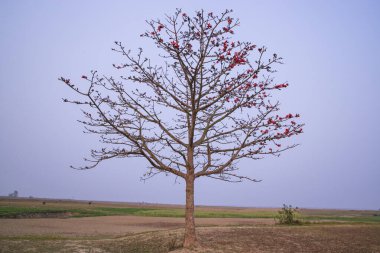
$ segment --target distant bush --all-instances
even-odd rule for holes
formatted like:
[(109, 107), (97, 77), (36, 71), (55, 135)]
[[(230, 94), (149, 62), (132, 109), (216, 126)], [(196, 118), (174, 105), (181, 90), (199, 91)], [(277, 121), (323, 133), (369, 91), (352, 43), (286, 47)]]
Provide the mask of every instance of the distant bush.
[(298, 207), (294, 208), (290, 205), (285, 205), (285, 203), (280, 211), (278, 211), (278, 215), (275, 218), (276, 222), (279, 224), (293, 225), (297, 225), (302, 224), (302, 222), (299, 218), (298, 220)]

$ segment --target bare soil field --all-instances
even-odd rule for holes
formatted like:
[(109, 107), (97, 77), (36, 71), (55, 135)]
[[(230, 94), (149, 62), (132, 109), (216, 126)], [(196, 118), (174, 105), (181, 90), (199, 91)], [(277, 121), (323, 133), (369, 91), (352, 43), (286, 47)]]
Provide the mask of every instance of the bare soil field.
[[(110, 237), (121, 236), (129, 234), (161, 230), (176, 229), (184, 227), (184, 218), (152, 217), (130, 216), (106, 216), (104, 217), (97, 217), (75, 218), (66, 219), (54, 218), (8, 219), (0, 219), (0, 236), (46, 235), (52, 235), (70, 237), (97, 237), (101, 236)], [(195, 220), (198, 227), (205, 226), (245, 226), (265, 224), (274, 224), (274, 220), (270, 219), (254, 219), (232, 218), (199, 218)]]
[[(302, 210), (306, 218), (320, 217), (317, 222), (307, 222), (303, 225), (291, 226), (276, 225), (272, 216), (279, 209), (273, 208), (203, 207), (196, 207), (205, 218), (196, 218), (197, 233), (200, 245), (193, 249), (185, 249), (181, 248), (184, 220), (181, 214), (182, 206), (129, 203), (89, 202), (48, 200), (42, 204), (41, 200), (0, 200), (0, 210), (4, 215), (0, 220), (0, 253), (10, 252), (63, 253), (138, 253), (142, 252), (163, 253), (169, 252), (182, 253), (209, 253), (218, 252), (222, 253), (271, 252), (367, 252), (371, 253), (380, 252), (380, 225), (378, 211), (343, 210), (328, 210), (308, 209)], [(63, 212), (59, 210), (71, 210), (91, 217), (77, 217), (71, 212)], [(149, 215), (170, 215), (170, 217), (149, 217)], [(136, 212), (140, 215), (130, 215), (131, 211)], [(272, 218), (254, 218), (263, 216)], [(13, 218), (6, 218), (10, 213)], [(57, 210), (61, 212), (57, 213), (51, 212)], [(90, 215), (105, 215), (94, 217)], [(20, 215), (12, 216), (15, 212)]]
[(202, 227), (197, 227), (197, 233), (199, 240), (199, 246), (191, 250), (180, 248), (183, 236), (183, 229), (166, 229), (158, 231), (144, 232), (137, 232), (122, 236), (105, 236), (95, 233), (90, 237), (74, 236), (67, 237), (60, 235), (45, 234), (35, 235), (2, 236), (0, 240), (0, 252), (39, 252), (43, 253), (58, 252), (99, 253), (114, 252), (119, 253), (126, 252), (131, 253), (145, 252), (162, 253), (166, 252), (185, 253), (197, 252), (202, 253), (211, 253), (216, 252), (225, 253), (234, 252), (238, 253), (253, 252), (257, 253), (270, 252), (329, 252), (333, 253), (338, 252), (344, 253), (357, 252), (380, 252), (380, 225), (329, 225), (295, 226), (253, 225), (252, 226)]

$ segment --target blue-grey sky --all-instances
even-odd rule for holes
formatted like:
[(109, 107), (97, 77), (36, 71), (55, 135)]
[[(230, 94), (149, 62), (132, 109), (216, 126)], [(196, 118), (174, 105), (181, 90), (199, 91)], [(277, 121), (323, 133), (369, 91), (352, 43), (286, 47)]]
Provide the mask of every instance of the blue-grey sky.
[(123, 60), (110, 50), (115, 40), (122, 41), (127, 48), (134, 49), (143, 46), (152, 58), (156, 57), (154, 44), (138, 36), (147, 29), (146, 19), (163, 18), (165, 13), (172, 14), (178, 7), (189, 13), (202, 8), (215, 13), (234, 8), (234, 17), (240, 18), (241, 26), (236, 32), (236, 38), (267, 46), (271, 52), (276, 52), (285, 59), (285, 64), (278, 67), (279, 72), (275, 74), (277, 82), (289, 81), (290, 87), (276, 97), (281, 101), (283, 112), (300, 113), (306, 125), (304, 134), (294, 139), (300, 146), (283, 154), (280, 158), (269, 158), (258, 161), (247, 160), (240, 163), (241, 173), (264, 181), (260, 183), (233, 184), (201, 178), (196, 185), (196, 204), (247, 206), (279, 206), (284, 203), (302, 207), (380, 209), (380, 112), (379, 60), (380, 56), (380, 1), (290, 1), (245, 1), (241, 0), (227, 1), (57, 1), (23, 1), (1, 0), (0, 7), (0, 196), (18, 190), (21, 196), (169, 203), (184, 203), (184, 183), (174, 183), (174, 177), (157, 176), (144, 183), (138, 179), (145, 172), (146, 162), (137, 158), (105, 162), (95, 169), (84, 171), (70, 170), (69, 165), (82, 165), (82, 158), (88, 156), (90, 148), (98, 146), (97, 136), (82, 134), (82, 126), (75, 121), (82, 116), (78, 107), (62, 103), (61, 97), (70, 97), (73, 93), (56, 79), (62, 75), (80, 82), (80, 76), (94, 69), (106, 74), (115, 74), (111, 65)]

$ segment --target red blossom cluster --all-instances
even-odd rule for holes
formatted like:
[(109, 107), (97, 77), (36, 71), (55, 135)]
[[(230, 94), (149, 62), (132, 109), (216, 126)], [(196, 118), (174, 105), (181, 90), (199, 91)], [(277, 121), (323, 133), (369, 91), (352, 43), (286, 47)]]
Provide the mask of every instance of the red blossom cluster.
[(159, 25), (157, 28), (158, 31), (160, 32), (164, 27), (164, 25), (160, 24)]
[(223, 27), (223, 31), (226, 32), (230, 32), (228, 33), (234, 34), (233, 30), (227, 27)]
[(279, 84), (274, 86), (275, 89), (279, 89), (288, 87), (288, 84), (284, 83), (285, 84)]
[(171, 44), (174, 48), (178, 49), (179, 47), (179, 45), (177, 41), (172, 41)]
[[(256, 87), (258, 85), (256, 83), (252, 84), (253, 83), (247, 83), (244, 85), (239, 87), (238, 89), (241, 90), (248, 90), (252, 87)], [(247, 96), (248, 98), (248, 93)]]
[(271, 118), (269, 118), (267, 122), (267, 124), (276, 124), (278, 123)]
[(232, 63), (234, 66), (237, 65), (246, 63), (246, 61), (243, 57), (242, 54), (236, 52), (233, 57), (233, 61)]
[(223, 44), (223, 52), (226, 52), (228, 48), (228, 41), (224, 41)]
[(290, 113), (284, 117), (287, 119), (289, 119), (293, 118), (293, 115)]

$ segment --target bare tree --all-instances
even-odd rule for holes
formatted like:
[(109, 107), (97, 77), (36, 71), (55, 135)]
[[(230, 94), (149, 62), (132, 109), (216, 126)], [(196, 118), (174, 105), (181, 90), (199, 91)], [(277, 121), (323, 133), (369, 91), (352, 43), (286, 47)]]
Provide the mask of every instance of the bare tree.
[(11, 198), (18, 198), (18, 192), (16, 189), (14, 192), (9, 194), (8, 196)]
[(144, 57), (142, 48), (134, 55), (119, 42), (115, 42), (116, 46), (113, 50), (121, 54), (126, 62), (113, 66), (127, 74), (117, 78), (101, 75), (94, 71), (88, 76), (81, 77), (89, 83), (87, 89), (80, 88), (64, 77), (59, 79), (80, 95), (83, 99), (63, 101), (85, 106), (83, 113), (85, 119), (80, 121), (88, 132), (98, 135), (105, 146), (99, 150), (92, 150), (88, 165), (76, 169), (89, 169), (95, 167), (102, 161), (113, 158), (143, 157), (151, 164), (143, 178), (149, 178), (159, 173), (173, 174), (184, 179), (186, 186), (185, 232), (184, 247), (195, 246), (196, 240), (194, 217), (194, 179), (204, 176), (230, 182), (239, 182), (243, 180), (258, 181), (249, 177), (237, 174), (237, 162), (243, 158), (260, 159), (267, 155), (277, 156), (283, 151), (297, 146), (281, 144), (281, 140), (302, 133), (302, 124), (296, 123), (297, 114), (278, 115), (279, 103), (271, 100), (271, 93), (288, 87), (287, 83), (276, 84), (269, 74), (275, 72), (271, 65), (283, 62), (275, 53), (267, 57), (265, 47), (258, 47), (251, 43), (232, 40), (235, 30), (239, 25), (239, 20), (230, 16), (231, 10), (227, 10), (220, 15), (198, 11), (193, 18), (178, 9), (173, 16), (166, 16), (165, 20), (155, 20), (147, 21), (150, 30), (141, 35), (152, 40), (161, 53), (164, 63), (160, 66), (153, 64), (150, 59)]

